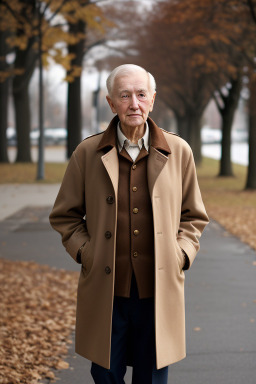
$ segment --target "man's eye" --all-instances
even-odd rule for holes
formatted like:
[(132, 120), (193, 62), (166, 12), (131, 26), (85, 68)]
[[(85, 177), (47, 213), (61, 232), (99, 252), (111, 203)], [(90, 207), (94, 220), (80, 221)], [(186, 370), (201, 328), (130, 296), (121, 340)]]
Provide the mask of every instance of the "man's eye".
[(142, 93), (140, 94), (139, 95), (140, 98), (144, 98), (145, 96), (146, 95)]
[(128, 98), (128, 95), (123, 95), (120, 97), (124, 98)]

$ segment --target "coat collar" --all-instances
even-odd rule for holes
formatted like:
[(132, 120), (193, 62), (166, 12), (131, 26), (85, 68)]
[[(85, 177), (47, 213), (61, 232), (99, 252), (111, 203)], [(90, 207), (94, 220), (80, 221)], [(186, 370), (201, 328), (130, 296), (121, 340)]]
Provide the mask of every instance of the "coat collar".
[[(170, 148), (164, 136), (163, 132), (155, 123), (152, 119), (148, 117), (147, 121), (149, 126), (150, 136), (150, 145), (164, 154), (164, 155), (168, 156), (171, 152)], [(116, 130), (119, 119), (117, 114), (112, 120), (104, 133), (102, 138), (96, 150), (105, 150), (106, 152), (117, 145), (117, 134)]]
[(166, 155), (171, 154), (171, 150), (164, 136), (162, 129), (161, 130), (149, 116), (147, 120), (148, 122), (150, 132), (150, 136), (151, 146), (156, 149), (162, 152)]
[(115, 147), (117, 143), (117, 134), (116, 130), (119, 119), (117, 115), (111, 120), (111, 121), (109, 125), (103, 134), (103, 136), (98, 145), (97, 150), (106, 150), (106, 152), (113, 147)]

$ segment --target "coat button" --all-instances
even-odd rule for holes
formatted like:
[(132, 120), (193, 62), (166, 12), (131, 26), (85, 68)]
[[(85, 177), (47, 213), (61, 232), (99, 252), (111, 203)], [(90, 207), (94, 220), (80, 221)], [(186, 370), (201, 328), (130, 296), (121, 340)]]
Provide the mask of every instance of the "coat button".
[(137, 190), (137, 187), (133, 187), (132, 190), (134, 192), (138, 191)]
[(139, 230), (134, 230), (134, 232), (133, 232), (135, 236), (139, 235)]
[(140, 211), (139, 210), (138, 208), (133, 208), (133, 213), (136, 214)]
[(106, 239), (110, 239), (112, 237), (112, 233), (110, 231), (106, 231), (105, 233), (105, 237)]
[(135, 170), (137, 166), (136, 165), (135, 163), (132, 167), (133, 170)]
[(111, 268), (108, 266), (105, 267), (105, 272), (106, 274), (110, 274), (111, 272)]
[(106, 200), (108, 204), (113, 204), (114, 202), (114, 197), (110, 195), (110, 196), (107, 197)]
[(133, 255), (134, 258), (137, 258), (138, 254), (138, 252), (134, 252)]

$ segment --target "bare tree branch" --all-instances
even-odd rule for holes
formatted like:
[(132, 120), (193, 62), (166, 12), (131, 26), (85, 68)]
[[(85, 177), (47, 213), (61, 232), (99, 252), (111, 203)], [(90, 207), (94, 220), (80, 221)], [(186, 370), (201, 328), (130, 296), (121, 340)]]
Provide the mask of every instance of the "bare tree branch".
[(222, 91), (220, 90), (222, 89), (218, 89), (219, 94), (221, 99), (222, 99), (223, 103), (224, 105), (228, 97), (224, 95)]
[(213, 95), (212, 95), (217, 107), (218, 111), (221, 113), (222, 112), (222, 108), (217, 97), (216, 96), (214, 92)]
[(89, 51), (96, 46), (103, 45), (104, 45), (104, 44), (106, 41), (106, 39), (101, 39), (103, 40), (99, 40), (85, 47), (84, 51), (83, 49), (83, 54), (87, 53)]
[(3, 0), (2, 0), (1, 4), (7, 8), (12, 15), (19, 23), (23, 24), (24, 22), (23, 17), (27, 20), (25, 21), (29, 22), (28, 18), (25, 16), (21, 17), (21, 15), (10, 7), (10, 6), (7, 1)]
[(47, 21), (48, 21), (49, 24), (55, 16), (59, 13), (60, 13), (60, 12), (63, 7), (68, 1), (69, 0), (63, 0), (63, 2), (61, 4), (51, 16)]
[(45, 7), (43, 11), (42, 10), (42, 15), (45, 15), (46, 11), (50, 6), (52, 4), (53, 0), (49, 0), (45, 5)]

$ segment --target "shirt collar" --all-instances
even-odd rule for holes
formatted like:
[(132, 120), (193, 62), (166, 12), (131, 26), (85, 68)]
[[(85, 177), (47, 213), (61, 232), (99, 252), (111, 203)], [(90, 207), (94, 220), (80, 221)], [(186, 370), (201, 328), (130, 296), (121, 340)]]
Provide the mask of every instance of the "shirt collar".
[[(161, 130), (149, 116), (147, 120), (149, 129), (150, 145), (156, 149), (161, 151), (167, 156), (171, 154), (171, 150), (164, 136), (162, 129)], [(119, 120), (117, 114), (111, 121), (108, 127), (105, 132), (101, 133), (102, 137), (98, 146), (96, 150), (103, 150), (106, 152), (117, 145), (117, 127)]]
[(146, 123), (146, 127), (144, 136), (140, 139), (138, 140), (138, 144), (133, 143), (129, 140), (126, 137), (121, 130), (120, 121), (119, 121), (117, 125), (117, 132), (118, 146), (119, 152), (121, 151), (124, 146), (124, 148), (129, 147), (139, 147), (140, 151), (142, 149), (143, 145), (148, 152), (149, 149), (149, 129), (147, 121)]

